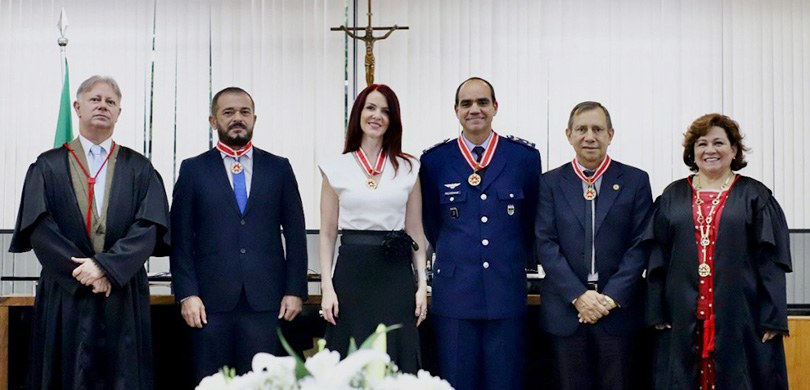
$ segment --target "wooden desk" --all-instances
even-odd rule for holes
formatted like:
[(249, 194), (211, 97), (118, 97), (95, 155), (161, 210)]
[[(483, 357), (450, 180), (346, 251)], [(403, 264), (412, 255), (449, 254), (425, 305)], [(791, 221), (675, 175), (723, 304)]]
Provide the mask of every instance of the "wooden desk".
[(806, 375), (810, 367), (810, 316), (793, 316), (789, 318), (789, 328), (791, 336), (784, 339), (789, 386), (791, 389), (810, 389), (810, 376)]
[[(9, 307), (33, 307), (34, 303), (34, 296), (2, 296), (0, 299), (0, 390), (7, 390), (9, 382)], [(150, 296), (151, 305), (174, 305), (174, 297), (170, 295), (160, 295), (158, 296)]]

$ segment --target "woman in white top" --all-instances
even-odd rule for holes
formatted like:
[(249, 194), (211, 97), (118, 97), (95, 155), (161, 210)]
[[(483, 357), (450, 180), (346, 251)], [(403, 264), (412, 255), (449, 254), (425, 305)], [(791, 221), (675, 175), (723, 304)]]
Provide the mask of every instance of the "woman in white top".
[[(387, 339), (388, 353), (401, 371), (415, 373), (420, 367), (419, 341), (417, 327), (425, 318), (427, 311), (424, 238), (421, 216), (422, 201), (418, 177), (419, 163), (417, 159), (401, 151), (402, 126), (398, 98), (387, 85), (373, 84), (362, 91), (355, 100), (349, 121), (343, 154), (319, 164), (323, 179), (321, 199), (320, 255), (323, 317), (329, 324), (326, 332), (327, 348), (338, 351), (345, 357), (351, 337), (359, 344), (381, 323), (388, 325), (402, 324), (402, 328), (389, 333)], [(334, 251), (338, 228), (341, 232), (341, 245), (332, 276)]]

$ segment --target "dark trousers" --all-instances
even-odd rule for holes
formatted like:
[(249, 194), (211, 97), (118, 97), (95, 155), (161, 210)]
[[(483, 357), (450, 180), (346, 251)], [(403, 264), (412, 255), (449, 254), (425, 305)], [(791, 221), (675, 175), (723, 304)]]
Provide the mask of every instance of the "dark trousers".
[(469, 319), (460, 319), (434, 316), (437, 335), (437, 346), (439, 353), (440, 376), (445, 379), (457, 390), (487, 389), (498, 390), (523, 389), (525, 357), (525, 318), (521, 317), (495, 320)]
[(581, 325), (573, 335), (564, 337), (550, 335), (550, 339), (554, 361), (558, 375), (557, 388), (563, 390), (593, 390), (597, 389), (608, 390), (635, 389), (638, 382), (633, 374), (637, 342), (634, 338), (640, 336), (624, 335), (619, 336), (609, 334), (599, 327), (592, 325)]
[(237, 374), (243, 374), (251, 370), (252, 359), (256, 353), (263, 352), (278, 354), (277, 350), (279, 342), (276, 330), (278, 326), (278, 311), (255, 311), (250, 307), (243, 290), (238, 305), (233, 311), (216, 313), (207, 312), (207, 324), (201, 329), (193, 328), (192, 333), (192, 342), (194, 357), (195, 378), (197, 383), (203, 378), (218, 372), (224, 365), (236, 369)]

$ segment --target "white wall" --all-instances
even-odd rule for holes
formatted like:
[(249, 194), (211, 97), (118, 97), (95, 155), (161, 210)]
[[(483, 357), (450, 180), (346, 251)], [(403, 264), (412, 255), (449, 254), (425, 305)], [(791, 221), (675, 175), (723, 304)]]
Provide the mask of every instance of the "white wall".
[(442, 0), (376, 1), (373, 7), (380, 25), (409, 25), (410, 31), (394, 33), (388, 40), (378, 44), (378, 81), (390, 84), (402, 99), (407, 148), (416, 152), (433, 141), (458, 135), (459, 127), (452, 111), (453, 92), (460, 81), (475, 74), (493, 82), (500, 105), (494, 128), (535, 141), (542, 154), (544, 171), (571, 160), (574, 152), (563, 135), (570, 109), (579, 101), (598, 100), (610, 109), (616, 133), (609, 152), (613, 158), (648, 170), (656, 196), (672, 181), (689, 173), (682, 161), (682, 135), (693, 120), (708, 112), (722, 112), (738, 120), (752, 150), (748, 157), (749, 165), (742, 173), (759, 179), (773, 190), (786, 211), (791, 228), (810, 228), (810, 208), (806, 204), (810, 181), (805, 176), (810, 166), (810, 137), (804, 129), (810, 115), (810, 2), (793, 0), (753, 1), (712, 0), (620, 1), (573, 0)]
[[(417, 154), (440, 140), (458, 135), (459, 127), (451, 109), (457, 83), (474, 74), (493, 82), (500, 105), (495, 130), (533, 140), (542, 153), (544, 170), (564, 163), (574, 155), (563, 134), (570, 108), (581, 100), (599, 100), (610, 109), (617, 132), (609, 153), (616, 159), (648, 170), (656, 195), (668, 183), (688, 173), (680, 159), (682, 134), (691, 121), (708, 112), (724, 112), (739, 121), (752, 152), (744, 174), (757, 178), (773, 189), (786, 211), (791, 228), (810, 228), (810, 208), (805, 204), (810, 182), (804, 175), (810, 165), (810, 137), (802, 130), (810, 112), (810, 2), (795, 0), (669, 0), (665, 1), (505, 0), (374, 0), (374, 25), (408, 25), (410, 30), (397, 32), (376, 45), (377, 81), (391, 85), (400, 97), (404, 116), (406, 151)], [(0, 118), (5, 119), (0, 136), (0, 206), (0, 228), (13, 228), (25, 169), (37, 154), (51, 146), (58, 109), (60, 70), (55, 25), (62, 6), (70, 20), (68, 53), (73, 91), (87, 76), (97, 73), (115, 76), (123, 90), (123, 112), (114, 135), (118, 142), (143, 152), (144, 126), (148, 113), (152, 26), (156, 19), (156, 39), (152, 160), (166, 181), (168, 194), (179, 161), (208, 148), (209, 35), (213, 92), (230, 85), (242, 86), (254, 94), (258, 119), (254, 143), (270, 151), (290, 158), (299, 180), (309, 229), (318, 228), (319, 177), (316, 161), (342, 150), (344, 103), (344, 37), (328, 28), (344, 24), (344, 1), (312, 0), (195, 1), (191, 0), (157, 0), (157, 18), (153, 19), (153, 1), (105, 0), (0, 0)], [(363, 83), (363, 45), (358, 46), (358, 80)], [(359, 1), (358, 22), (365, 26), (365, 1)]]

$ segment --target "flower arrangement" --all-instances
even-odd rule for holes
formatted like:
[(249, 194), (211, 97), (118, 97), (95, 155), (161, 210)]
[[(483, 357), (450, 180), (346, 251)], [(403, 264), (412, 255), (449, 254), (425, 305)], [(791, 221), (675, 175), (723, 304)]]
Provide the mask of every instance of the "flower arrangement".
[(348, 356), (342, 360), (338, 352), (325, 349), (325, 340), (319, 340), (317, 353), (305, 361), (293, 351), (279, 330), (278, 334), (283, 346), (290, 356), (286, 357), (278, 357), (265, 353), (255, 354), (252, 363), (252, 371), (240, 376), (236, 375), (233, 369), (226, 368), (215, 374), (204, 378), (198, 386), (198, 390), (331, 390), (358, 389), (389, 390), (423, 389), (434, 390), (453, 390), (447, 381), (432, 376), (427, 371), (421, 370), (415, 375), (399, 372), (386, 353), (386, 333), (400, 326), (387, 326), (380, 324), (374, 333), (367, 338), (358, 349), (351, 339)]

